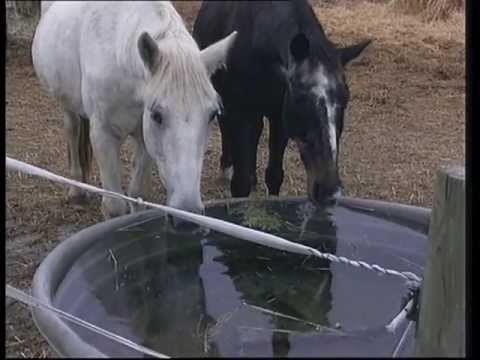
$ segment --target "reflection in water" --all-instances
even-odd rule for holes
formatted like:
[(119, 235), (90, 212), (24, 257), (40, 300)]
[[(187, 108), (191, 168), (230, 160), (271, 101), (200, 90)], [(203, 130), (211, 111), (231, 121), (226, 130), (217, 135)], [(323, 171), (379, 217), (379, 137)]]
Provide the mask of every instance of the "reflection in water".
[(144, 339), (143, 345), (170, 354), (175, 354), (179, 356), (195, 356), (199, 354), (207, 356), (218, 356), (215, 346), (207, 346), (203, 335), (207, 327), (215, 321), (205, 311), (205, 294), (202, 280), (199, 275), (199, 268), (203, 262), (202, 249), (200, 242), (197, 238), (193, 238), (181, 233), (174, 233), (166, 231), (154, 241), (135, 242), (143, 249), (129, 249), (135, 253), (143, 253), (146, 257), (134, 267), (139, 279), (146, 279), (146, 283), (132, 282), (127, 295), (134, 302), (130, 308), (138, 310), (132, 320), (132, 326), (140, 337)]
[[(386, 323), (398, 312), (405, 283), (366, 272), (353, 271), (347, 267), (322, 259), (284, 252), (228, 237), (212, 231), (208, 234), (177, 232), (169, 228), (162, 217), (151, 215), (146, 221), (121, 229), (98, 241), (74, 263), (57, 291), (55, 305), (93, 323), (162, 353), (173, 356), (389, 356), (399, 336), (346, 336), (353, 329), (370, 329)], [(423, 261), (426, 235), (388, 221), (342, 208), (315, 209), (302, 202), (252, 202), (232, 205), (227, 213), (223, 207), (209, 208), (208, 215), (263, 230), (315, 248), (321, 251), (387, 265), (400, 270), (417, 272)], [(111, 356), (139, 356), (137, 352), (72, 325), (84, 340)]]
[[(267, 308), (271, 315), (269, 329), (264, 329), (271, 333), (271, 340), (273, 356), (287, 356), (290, 349), (289, 332), (305, 332), (314, 330), (312, 323), (330, 328), (327, 315), (331, 308), (331, 298), (330, 288), (333, 274), (329, 271), (330, 261), (313, 257), (308, 258), (304, 256), (275, 250), (247, 242), (229, 241), (223, 235), (219, 235), (211, 242), (222, 254), (214, 259), (225, 266), (225, 272), (232, 280), (243, 301), (258, 308)], [(329, 214), (320, 210), (306, 209), (302, 206), (298, 208), (296, 217), (278, 227), (269, 229), (271, 233), (296, 242), (300, 234), (303, 239), (302, 243), (324, 252), (335, 254), (336, 244), (336, 228)], [(248, 206), (241, 205), (236, 214), (254, 213), (250, 208), (256, 205), (249, 202)], [(273, 210), (264, 205), (259, 205), (265, 213), (262, 218), (271, 218)], [(248, 328), (239, 333), (247, 338)], [(255, 334), (261, 329), (254, 329), (251, 337), (255, 340)], [(316, 220), (312, 220), (315, 215)]]

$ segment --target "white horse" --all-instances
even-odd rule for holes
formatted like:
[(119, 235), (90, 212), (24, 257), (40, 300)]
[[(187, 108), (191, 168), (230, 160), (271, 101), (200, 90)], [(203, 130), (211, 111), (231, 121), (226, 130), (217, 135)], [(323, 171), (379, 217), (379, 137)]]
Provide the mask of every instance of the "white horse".
[[(42, 7), (42, 17), (36, 30), (32, 47), (33, 64), (37, 75), (44, 86), (62, 104), (68, 148), (68, 155), (71, 177), (87, 182), (90, 159), (88, 145), (91, 140), (94, 155), (99, 166), (102, 186), (106, 189), (122, 193), (119, 154), (120, 147), (129, 134), (133, 137), (136, 147), (133, 162), (133, 170), (127, 194), (134, 197), (144, 196), (149, 192), (152, 158), (156, 162), (161, 179), (167, 189), (167, 205), (194, 212), (203, 212), (200, 188), (202, 165), (210, 128), (209, 124), (219, 113), (221, 102), (208, 77), (225, 64), (227, 53), (235, 41), (236, 31), (201, 52), (172, 4), (164, 1), (152, 2), (123, 2), (57, 1)], [(128, 213), (128, 205), (121, 200), (104, 197), (102, 201), (102, 211), (106, 218)], [(72, 187), (68, 192), (73, 201), (79, 202), (85, 194)]]
[(43, 17), (46, 12), (54, 2), (55, 1), (41, 1), (41, 17), (42, 15)]

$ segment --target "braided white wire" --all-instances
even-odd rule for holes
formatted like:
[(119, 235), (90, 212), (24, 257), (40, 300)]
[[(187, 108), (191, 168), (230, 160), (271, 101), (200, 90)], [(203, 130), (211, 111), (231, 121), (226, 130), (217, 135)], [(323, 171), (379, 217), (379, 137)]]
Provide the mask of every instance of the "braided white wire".
[(147, 206), (159, 209), (166, 213), (207, 228), (241, 239), (256, 243), (265, 246), (294, 253), (306, 255), (311, 255), (338, 263), (341, 263), (376, 272), (382, 275), (390, 275), (400, 277), (408, 281), (420, 285), (422, 278), (411, 272), (403, 272), (385, 268), (375, 264), (369, 264), (363, 261), (359, 261), (351, 260), (345, 257), (321, 252), (311, 247), (289, 241), (277, 236), (231, 223), (222, 220), (209, 217), (158, 204), (147, 202), (140, 198), (135, 199), (122, 194), (106, 190), (87, 184), (60, 176), (48, 171), (21, 161), (6, 156), (6, 167), (9, 169), (44, 178), (60, 183), (75, 186), (79, 188), (105, 196), (124, 200), (138, 204)]

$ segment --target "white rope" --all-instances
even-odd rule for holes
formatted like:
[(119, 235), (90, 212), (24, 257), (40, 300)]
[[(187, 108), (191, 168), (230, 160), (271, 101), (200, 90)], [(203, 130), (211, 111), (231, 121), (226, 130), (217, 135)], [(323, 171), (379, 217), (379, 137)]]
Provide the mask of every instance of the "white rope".
[(402, 272), (390, 269), (387, 269), (375, 264), (369, 264), (363, 261), (356, 261), (340, 256), (321, 252), (311, 247), (289, 241), (277, 236), (231, 223), (222, 220), (188, 212), (178, 209), (145, 201), (140, 198), (135, 199), (122, 194), (106, 190), (74, 180), (72, 180), (18, 160), (6, 157), (6, 167), (10, 169), (44, 178), (60, 183), (75, 186), (79, 188), (105, 196), (119, 199), (159, 209), (166, 213), (207, 228), (238, 238), (276, 249), (309, 256), (310, 255), (329, 260), (333, 262), (341, 263), (373, 271), (383, 275), (390, 275), (400, 277), (408, 281), (420, 284), (422, 280), (419, 276), (411, 272)]
[(409, 321), (409, 322), (405, 330), (402, 335), (402, 336), (392, 354), (392, 358), (394, 358), (398, 357), (400, 351), (405, 341), (406, 337), (410, 330), (413, 323), (413, 321)]
[(394, 317), (390, 323), (385, 326), (386, 330), (391, 333), (394, 333), (400, 324), (404, 322), (406, 320), (409, 313), (411, 311), (414, 304), (414, 300), (410, 299), (405, 306), (400, 312), (398, 315)]
[(7, 284), (5, 289), (7, 296), (30, 306), (45, 309), (53, 312), (59, 316), (99, 334), (104, 336), (112, 340), (120, 343), (135, 350), (154, 357), (161, 358), (169, 358), (169, 357), (131, 341), (121, 336), (104, 329), (63, 311), (53, 306), (46, 304), (18, 289), (12, 286)]

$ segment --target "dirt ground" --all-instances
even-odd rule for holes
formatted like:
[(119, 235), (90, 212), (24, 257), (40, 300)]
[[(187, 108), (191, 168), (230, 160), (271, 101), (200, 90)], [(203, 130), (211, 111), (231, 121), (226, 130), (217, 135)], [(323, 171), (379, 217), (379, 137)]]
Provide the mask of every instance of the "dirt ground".
[[(374, 42), (362, 59), (347, 70), (352, 97), (349, 107), (341, 149), (340, 172), (347, 195), (385, 200), (428, 207), (432, 205), (432, 191), (436, 172), (443, 163), (464, 163), (464, 84), (465, 72), (464, 15), (459, 13), (442, 22), (424, 23), (419, 17), (395, 14), (386, 5), (361, 1), (324, 1), (323, 5), (317, 0), (315, 10), (330, 37), (339, 44), (350, 44), (366, 38), (373, 38)], [(6, 173), (6, 283), (28, 290), (36, 268), (48, 253), (68, 235), (102, 220), (99, 209), (100, 199), (94, 196), (88, 206), (74, 208), (66, 200), (66, 189), (50, 182), (13, 173)], [(56, 103), (40, 88), (31, 65), (29, 50), (31, 34), (21, 36), (10, 22), (6, 70), (6, 151), (8, 156), (63, 174), (67, 174), (66, 144), (63, 135), (61, 112)], [(26, 307), (15, 303), (9, 307), (6, 320), (6, 357), (45, 357), (54, 355), (36, 328)], [(220, 151), (220, 136), (217, 128), (211, 140), (204, 165), (202, 192), (204, 200), (223, 198), (227, 192), (217, 180)], [(286, 175), (281, 194), (300, 195), (305, 192), (305, 175), (296, 149), (290, 144), (285, 159)], [(175, 4), (191, 29), (200, 3), (187, 1)], [(267, 138), (265, 132), (261, 142), (258, 171), (259, 179), (263, 179), (267, 153), (266, 148)], [(163, 201), (165, 193), (159, 182), (155, 178), (153, 201)], [(124, 165), (129, 166), (130, 144), (123, 151)], [(91, 183), (100, 185), (96, 168)], [(264, 192), (263, 181), (258, 192)]]

